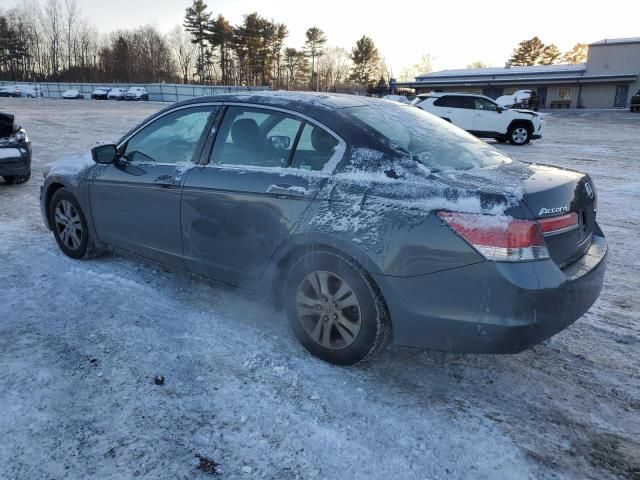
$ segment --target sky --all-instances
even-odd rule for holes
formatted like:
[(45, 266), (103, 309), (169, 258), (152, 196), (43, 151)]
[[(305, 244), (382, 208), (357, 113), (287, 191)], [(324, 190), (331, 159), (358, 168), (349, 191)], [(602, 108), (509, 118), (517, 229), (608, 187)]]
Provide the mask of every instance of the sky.
[[(415, 64), (423, 54), (430, 54), (434, 59), (434, 70), (466, 67), (469, 63), (479, 60), (491, 66), (503, 66), (519, 41), (538, 35), (544, 43), (555, 43), (563, 52), (579, 42), (589, 43), (604, 38), (640, 36), (637, 20), (640, 10), (636, 0), (591, 1), (539, 0), (530, 2), (496, 1), (491, 2), (407, 0), (400, 2), (377, 2), (357, 0), (211, 0), (206, 3), (215, 15), (221, 13), (234, 24), (242, 21), (243, 14), (255, 11), (268, 18), (287, 24), (291, 32), (286, 45), (296, 47), (302, 46), (306, 29), (314, 25), (324, 30), (328, 38), (327, 46), (338, 46), (350, 49), (362, 35), (371, 36), (396, 77), (405, 68)], [(142, 24), (154, 24), (166, 31), (181, 23), (190, 0), (79, 0), (84, 15), (102, 31), (132, 27)], [(18, 0), (0, 0), (0, 6), (10, 6)]]

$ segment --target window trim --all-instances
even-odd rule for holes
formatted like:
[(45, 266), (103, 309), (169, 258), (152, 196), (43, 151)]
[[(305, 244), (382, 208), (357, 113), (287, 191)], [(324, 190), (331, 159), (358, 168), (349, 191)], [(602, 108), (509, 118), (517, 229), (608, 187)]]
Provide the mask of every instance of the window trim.
[[(208, 149), (202, 152), (203, 161), (201, 164), (208, 168), (215, 168), (229, 170), (249, 171), (273, 173), (276, 172), (293, 174), (304, 173), (305, 175), (320, 176), (329, 176), (333, 173), (345, 154), (347, 145), (344, 139), (331, 129), (314, 119), (304, 114), (289, 109), (259, 104), (244, 102), (221, 102), (220, 105), (224, 107), (223, 111), (215, 125), (215, 132), (212, 132), (213, 141), (204, 142)], [(240, 107), (254, 109), (259, 109), (280, 112), (294, 117), (300, 120), (303, 126), (307, 124), (311, 124), (323, 129), (330, 134), (339, 142), (333, 155), (326, 163), (322, 170), (316, 171), (290, 167), (296, 149), (292, 148), (292, 153), (288, 163), (287, 167), (268, 167), (249, 165), (217, 164), (211, 164), (209, 161), (219, 132), (219, 128), (227, 112), (227, 107)], [(297, 142), (295, 146), (297, 149)]]
[(119, 153), (123, 146), (127, 145), (131, 138), (132, 138), (153, 123), (166, 116), (181, 110), (202, 107), (211, 107), (218, 108), (218, 112), (211, 111), (211, 114), (202, 132), (192, 156), (192, 160), (188, 162), (173, 163), (155, 162), (146, 163), (142, 165), (173, 166), (177, 166), (183, 163), (188, 163), (194, 166), (201, 164), (202, 156), (202, 150), (211, 134), (211, 130), (223, 109), (221, 103), (207, 102), (202, 103), (190, 104), (170, 109), (150, 119), (131, 132), (121, 141), (117, 144), (116, 149)]

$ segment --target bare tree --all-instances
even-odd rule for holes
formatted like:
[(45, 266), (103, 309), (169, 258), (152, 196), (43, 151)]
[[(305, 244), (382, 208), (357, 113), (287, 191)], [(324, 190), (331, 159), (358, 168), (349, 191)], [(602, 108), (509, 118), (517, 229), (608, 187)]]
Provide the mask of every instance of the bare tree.
[(80, 9), (76, 0), (65, 0), (65, 16), (64, 20), (66, 48), (67, 52), (67, 69), (71, 70), (72, 64), (72, 59), (75, 55), (76, 35), (77, 24), (80, 17)]
[(351, 66), (351, 60), (349, 52), (346, 49), (338, 47), (331, 47), (326, 49), (323, 56), (318, 59), (318, 73), (322, 86), (322, 90), (335, 92), (340, 85), (344, 83), (348, 76)]
[(53, 75), (57, 74), (60, 68), (61, 34), (62, 36), (62, 16), (60, 0), (46, 0), (42, 17), (42, 23), (45, 37), (47, 42), (49, 58), (50, 71)]
[(185, 32), (183, 28), (179, 25), (176, 25), (167, 36), (167, 40), (172, 50), (176, 63), (178, 66), (183, 83), (188, 83), (191, 76), (191, 73), (196, 61), (198, 48), (195, 44), (191, 42), (191, 36)]

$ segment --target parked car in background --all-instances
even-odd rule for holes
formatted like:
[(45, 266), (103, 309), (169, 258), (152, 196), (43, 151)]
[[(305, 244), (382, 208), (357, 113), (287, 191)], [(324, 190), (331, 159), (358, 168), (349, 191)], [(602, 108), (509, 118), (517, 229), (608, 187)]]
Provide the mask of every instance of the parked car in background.
[(61, 251), (73, 259), (92, 258), (106, 249), (122, 251), (231, 286), (268, 294), (284, 311), (297, 338), (309, 352), (329, 362), (346, 365), (366, 359), (389, 340), (401, 345), (461, 353), (513, 353), (522, 351), (564, 329), (587, 311), (599, 296), (606, 267), (607, 242), (596, 220), (597, 193), (588, 174), (516, 161), (452, 125), (414, 107), (372, 98), (330, 94), (254, 92), (244, 94), (203, 97), (173, 104), (143, 121), (116, 144), (94, 146), (92, 155), (64, 159), (46, 169), (40, 200), (44, 222), (51, 230)]
[(108, 95), (111, 89), (106, 87), (98, 87), (93, 91), (91, 95), (91, 99), (100, 100), (106, 100), (108, 99)]
[(501, 142), (508, 141), (515, 145), (525, 145), (533, 139), (541, 139), (544, 122), (541, 116), (534, 111), (515, 109), (508, 109), (501, 106), (488, 97), (481, 95), (462, 93), (432, 93), (420, 95), (413, 105), (446, 120), (454, 125), (482, 138), (493, 138)]
[(62, 93), (62, 98), (65, 99), (83, 99), (85, 98), (83, 94), (79, 91), (74, 89), (69, 89)]
[(41, 87), (26, 85), (14, 85), (12, 86), (5, 86), (0, 88), (0, 97), (12, 97), (17, 98), (21, 97), (28, 98), (38, 98), (44, 96), (40, 88)]
[(532, 90), (519, 90), (510, 95), (504, 95), (497, 98), (495, 102), (505, 108), (525, 108), (537, 111), (539, 104), (539, 99), (537, 93)]
[(0, 113), (0, 174), (6, 183), (10, 184), (17, 183), (25, 183), (30, 179), (31, 171), (31, 165), (32, 147), (25, 130), (15, 124), (13, 115)]
[(148, 93), (144, 87), (132, 87), (126, 91), (125, 96), (125, 100), (144, 101), (148, 101), (149, 97)]
[(15, 98), (20, 97), (20, 91), (15, 87), (17, 86), (2, 86), (4, 87), (0, 87), (0, 97), (13, 97)]
[(630, 103), (630, 111), (633, 112), (640, 112), (640, 90), (638, 90), (634, 96), (632, 96)]
[(32, 85), (20, 84), (15, 86), (20, 92), (20, 97), (31, 98), (39, 98), (43, 97), (43, 93), (40, 87)]
[(123, 100), (125, 96), (125, 89), (117, 87), (116, 88), (112, 88), (108, 93), (107, 98), (110, 100)]
[(404, 104), (410, 104), (410, 102), (406, 96), (400, 95), (384, 95), (386, 96), (382, 97), (383, 99), (393, 101)]

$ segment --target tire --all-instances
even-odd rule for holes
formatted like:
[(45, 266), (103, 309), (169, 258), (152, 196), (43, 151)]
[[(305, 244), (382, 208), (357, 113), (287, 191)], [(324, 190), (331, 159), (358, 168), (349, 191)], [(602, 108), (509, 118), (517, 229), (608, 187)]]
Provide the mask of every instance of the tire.
[[(81, 207), (75, 197), (66, 188), (61, 188), (54, 193), (49, 205), (49, 221), (59, 248), (69, 257), (75, 259), (88, 259), (97, 257), (103, 253), (103, 249), (97, 245), (95, 241), (91, 238), (86, 219)], [(65, 234), (63, 229), (66, 225), (70, 227), (73, 234)], [(63, 218), (70, 219), (73, 222), (65, 222)], [(63, 217), (55, 217), (57, 213), (62, 214)]]
[(9, 184), (23, 184), (29, 181), (30, 180), (31, 172), (26, 173), (28, 174), (23, 175), (5, 176), (3, 177), (6, 183)]
[(295, 336), (308, 352), (324, 361), (337, 365), (352, 365), (370, 358), (385, 344), (390, 334), (390, 323), (385, 303), (378, 289), (367, 273), (353, 261), (337, 253), (320, 250), (305, 255), (297, 260), (291, 267), (286, 278), (284, 292), (284, 301), (285, 311)]
[(510, 127), (507, 136), (510, 143), (517, 146), (521, 146), (529, 143), (531, 139), (531, 129), (528, 125), (521, 123), (516, 123)]

